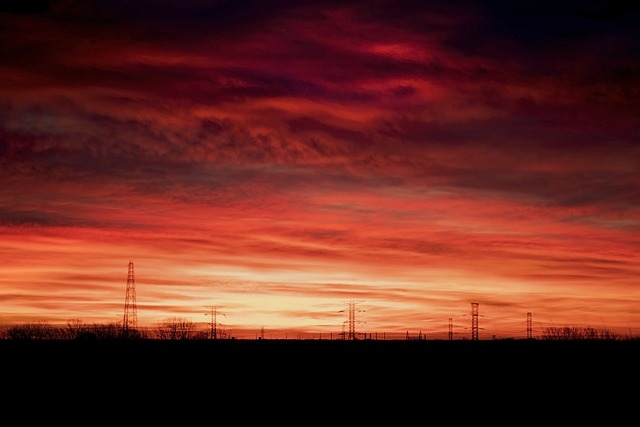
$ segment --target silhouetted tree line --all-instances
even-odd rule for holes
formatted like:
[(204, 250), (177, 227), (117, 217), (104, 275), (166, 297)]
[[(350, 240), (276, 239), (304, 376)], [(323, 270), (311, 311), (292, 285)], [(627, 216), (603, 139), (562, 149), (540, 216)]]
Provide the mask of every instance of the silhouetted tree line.
[[(186, 319), (175, 317), (165, 319), (154, 326), (146, 328), (131, 330), (123, 330), (122, 325), (116, 322), (105, 324), (87, 324), (78, 319), (73, 319), (67, 322), (66, 326), (54, 326), (45, 321), (32, 322), (8, 327), (0, 331), (0, 339), (27, 340), (110, 340), (133, 339), (184, 340), (209, 339), (209, 332), (199, 329), (195, 323)], [(631, 336), (624, 336), (605, 329), (573, 327), (553, 327), (543, 328), (541, 340), (613, 340), (638, 339)], [(426, 339), (426, 335), (421, 334), (419, 339)]]
[(616, 340), (625, 339), (622, 335), (617, 334), (608, 330), (600, 330), (590, 327), (583, 328), (577, 327), (548, 327), (543, 330), (542, 339), (547, 340)]
[(0, 332), (0, 339), (31, 340), (87, 340), (148, 339), (178, 340), (191, 339), (201, 339), (209, 337), (207, 332), (197, 330), (196, 324), (186, 319), (176, 318), (167, 318), (153, 327), (133, 330), (124, 330), (122, 326), (116, 322), (105, 324), (87, 324), (78, 319), (73, 319), (67, 322), (66, 326), (54, 326), (45, 321), (32, 322), (8, 327)]

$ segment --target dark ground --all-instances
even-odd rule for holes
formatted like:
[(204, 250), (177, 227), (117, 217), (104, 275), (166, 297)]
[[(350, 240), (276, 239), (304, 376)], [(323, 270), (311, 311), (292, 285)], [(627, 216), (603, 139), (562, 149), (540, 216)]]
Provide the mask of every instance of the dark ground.
[(30, 399), (47, 397), (46, 402), (74, 406), (80, 402), (100, 410), (107, 417), (125, 410), (136, 415), (182, 417), (229, 411), (248, 422), (257, 416), (290, 421), (301, 411), (317, 423), (329, 416), (382, 422), (393, 414), (395, 421), (438, 413), (461, 420), (493, 414), (491, 420), (503, 419), (513, 413), (535, 417), (551, 416), (575, 423), (582, 417), (591, 423), (605, 419), (608, 425), (617, 425), (616, 417), (638, 417), (640, 374), (640, 340), (612, 341), (570, 341), (506, 340), (484, 341), (377, 341), (307, 340), (65, 341), (24, 341), (0, 340), (0, 355), (5, 371), (3, 387), (6, 396)]

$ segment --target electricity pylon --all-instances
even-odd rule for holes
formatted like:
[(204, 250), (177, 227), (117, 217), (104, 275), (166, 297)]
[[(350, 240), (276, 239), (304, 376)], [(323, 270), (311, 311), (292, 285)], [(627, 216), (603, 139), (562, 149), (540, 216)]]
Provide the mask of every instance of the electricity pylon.
[[(356, 307), (355, 307), (357, 303), (362, 302), (348, 301), (348, 321), (347, 319), (348, 326), (348, 332), (345, 338), (343, 331), (343, 338), (349, 340), (357, 340), (356, 333), (356, 318), (355, 320)], [(360, 312), (364, 312), (364, 310), (356, 310)], [(340, 310), (339, 312), (344, 312), (344, 310)]]
[(471, 329), (471, 340), (478, 340), (479, 338), (479, 329), (478, 318), (479, 314), (478, 313), (478, 309), (479, 303), (472, 302), (471, 305), (472, 310), (471, 313), (471, 320), (472, 324)]
[(214, 340), (218, 338), (217, 325), (218, 325), (217, 318), (218, 314), (224, 315), (227, 316), (223, 313), (219, 313), (217, 310), (221, 307), (213, 306), (208, 306), (208, 307), (211, 311), (207, 313), (204, 314), (210, 316), (211, 316), (210, 329), (210, 339), (214, 339)]
[(128, 267), (128, 271), (127, 280), (125, 302), (123, 324), (123, 335), (126, 336), (131, 332), (137, 330), (138, 327), (137, 312), (136, 293), (135, 286), (134, 265), (132, 260), (130, 259)]

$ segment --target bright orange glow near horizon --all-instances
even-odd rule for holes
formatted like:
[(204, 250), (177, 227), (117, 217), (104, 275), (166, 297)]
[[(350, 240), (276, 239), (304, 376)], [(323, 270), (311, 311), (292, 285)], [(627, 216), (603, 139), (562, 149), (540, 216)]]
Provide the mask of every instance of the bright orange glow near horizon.
[(340, 5), (309, 2), (211, 1), (78, 3), (55, 0), (30, 9), (5, 6), (0, 11), (0, 303), (0, 326), (30, 322), (65, 324), (75, 318), (89, 324), (122, 322), (129, 260), (134, 261), (138, 322), (148, 328), (175, 317), (208, 327), (208, 307), (220, 306), (223, 330), (236, 337), (333, 335), (343, 332), (348, 302), (358, 301), (357, 328), (361, 333), (446, 339), (451, 318), (456, 339), (471, 335), (471, 302), (479, 303), (479, 338), (525, 338), (527, 313), (532, 313), (534, 337), (549, 327), (583, 327), (640, 337), (640, 145), (638, 51), (640, 7), (604, 2), (587, 6), (528, 1), (516, 8), (500, 2), (354, 1)]

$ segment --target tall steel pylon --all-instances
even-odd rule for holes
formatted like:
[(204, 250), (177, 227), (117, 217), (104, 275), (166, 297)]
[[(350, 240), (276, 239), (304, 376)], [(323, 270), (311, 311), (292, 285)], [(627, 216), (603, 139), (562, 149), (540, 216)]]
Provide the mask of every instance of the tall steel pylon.
[[(355, 307), (358, 302), (352, 301), (348, 301), (348, 331), (344, 339), (351, 340), (357, 340), (356, 333), (356, 315), (355, 317), (356, 309)], [(340, 310), (340, 312), (344, 312), (344, 310)], [(365, 310), (360, 310), (363, 311)]]
[(123, 325), (123, 334), (126, 334), (131, 331), (137, 330), (138, 326), (137, 313), (136, 292), (135, 287), (134, 264), (130, 258), (128, 269), (124, 312)]
[(471, 329), (471, 340), (478, 340), (479, 338), (478, 309), (479, 303), (476, 303), (472, 302), (471, 305), (472, 310), (471, 315), (471, 320), (472, 324)]
[(532, 314), (531, 312), (527, 312), (526, 323), (526, 338), (528, 339), (532, 339)]
[(449, 341), (453, 340), (453, 324), (452, 319), (450, 316), (448, 319), (448, 339)]
[(214, 306), (209, 306), (207, 307), (211, 310), (209, 313), (205, 313), (205, 315), (207, 315), (211, 316), (210, 331), (210, 339), (217, 339), (218, 337), (217, 325), (218, 325), (217, 319), (217, 315), (220, 314), (224, 315), (224, 313), (218, 313), (217, 309), (220, 307)]

